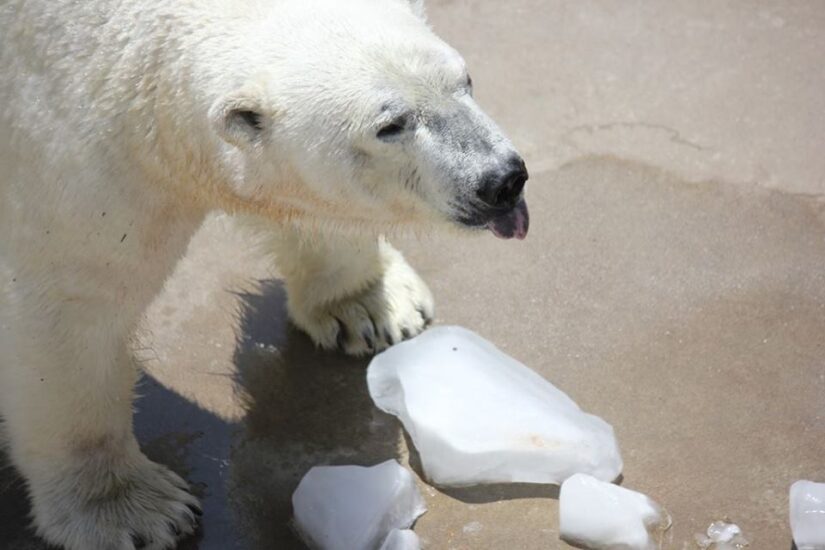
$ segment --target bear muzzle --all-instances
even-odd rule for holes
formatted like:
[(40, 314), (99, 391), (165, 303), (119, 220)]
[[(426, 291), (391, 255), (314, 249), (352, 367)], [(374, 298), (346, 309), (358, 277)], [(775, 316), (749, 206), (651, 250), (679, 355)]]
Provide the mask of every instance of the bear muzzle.
[(521, 157), (514, 154), (508, 161), (503, 168), (489, 174), (483, 179), (476, 194), (488, 210), (490, 219), (485, 225), (497, 237), (505, 239), (515, 238), (520, 240), (526, 237), (529, 227), (529, 215), (525, 199), (523, 197), (523, 189), (529, 177), (525, 164)]

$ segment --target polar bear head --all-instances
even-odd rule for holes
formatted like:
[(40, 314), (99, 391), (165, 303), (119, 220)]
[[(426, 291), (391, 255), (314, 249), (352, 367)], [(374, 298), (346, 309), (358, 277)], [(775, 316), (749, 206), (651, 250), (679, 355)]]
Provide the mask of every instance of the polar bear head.
[(299, 220), (386, 231), (392, 227), (446, 222), (463, 227), (491, 229), (499, 238), (525, 237), (529, 221), (522, 190), (528, 177), (524, 163), (504, 134), (473, 100), (472, 83), (461, 55), (433, 34), (425, 22), (420, 2), (401, 0), (312, 0), (277, 3), (276, 13), (264, 18), (245, 40), (247, 74), (239, 84), (218, 98), (210, 111), (212, 126), (228, 147), (223, 156), (231, 174), (232, 193), (254, 203), (288, 205)]

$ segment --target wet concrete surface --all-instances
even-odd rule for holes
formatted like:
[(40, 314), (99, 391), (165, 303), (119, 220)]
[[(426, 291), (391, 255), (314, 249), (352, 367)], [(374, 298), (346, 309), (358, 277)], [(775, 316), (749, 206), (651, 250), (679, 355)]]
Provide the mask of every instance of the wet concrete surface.
[[(531, 233), (524, 243), (447, 235), (396, 242), (430, 285), (437, 302), (437, 323), (462, 325), (477, 331), (566, 391), (584, 408), (614, 425), (625, 461), (623, 485), (651, 495), (673, 515), (670, 549), (695, 548), (692, 537), (720, 518), (738, 523), (755, 550), (790, 548), (787, 491), (796, 478), (825, 481), (825, 235), (822, 137), (825, 133), (825, 100), (818, 85), (825, 77), (809, 48), (825, 43), (825, 9), (817, 3), (642, 3), (513, 1), (507, 4), (456, 0), (430, 3), (430, 20), (468, 58), (480, 100), (509, 131), (528, 159)], [(393, 457), (417, 467), (399, 423), (373, 407), (366, 392), (365, 361), (319, 351), (287, 322), (277, 268), (252, 243), (253, 237), (223, 214), (209, 219), (144, 323), (135, 347), (146, 371), (134, 423), (145, 453), (187, 477), (205, 506), (199, 535), (181, 545), (185, 549), (302, 548), (290, 529), (290, 495), (302, 474), (313, 465), (331, 463), (373, 464)], [(557, 488), (545, 486), (505, 485), (442, 491), (420, 482), (429, 510), (415, 526), (427, 549), (567, 548), (557, 535)], [(28, 530), (24, 487), (12, 469), (0, 467), (0, 548), (31, 550), (44, 548)], [(731, 97), (733, 88), (751, 92)]]

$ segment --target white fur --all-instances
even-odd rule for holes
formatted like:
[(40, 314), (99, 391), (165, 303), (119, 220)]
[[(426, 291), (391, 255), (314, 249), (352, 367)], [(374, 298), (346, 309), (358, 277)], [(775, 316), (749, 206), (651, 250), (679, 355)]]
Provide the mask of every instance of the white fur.
[[(450, 222), (470, 208), (481, 173), (513, 151), (510, 144), (472, 101), (462, 58), (426, 28), (421, 2), (398, 0), (135, 0), (7, 0), (0, 5), (0, 387), (0, 409), (12, 461), (28, 482), (37, 532), (50, 542), (73, 550), (134, 548), (135, 537), (155, 548), (171, 548), (178, 534), (191, 532), (196, 502), (178, 476), (142, 456), (131, 430), (133, 388), (137, 375), (128, 344), (140, 315), (160, 289), (208, 210), (219, 208), (267, 221), (281, 232), (270, 237), (287, 285), (290, 315), (319, 345), (361, 355), (420, 332), (433, 314), (432, 298), (426, 285), (379, 233)], [(376, 139), (376, 130), (406, 112), (411, 127), (389, 140)], [(467, 135), (476, 138), (478, 147), (465, 147)]]

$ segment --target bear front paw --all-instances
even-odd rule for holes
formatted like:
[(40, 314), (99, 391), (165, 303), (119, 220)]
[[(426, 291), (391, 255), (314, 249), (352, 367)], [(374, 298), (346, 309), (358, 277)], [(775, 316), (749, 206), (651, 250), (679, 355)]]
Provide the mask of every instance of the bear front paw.
[(146, 549), (159, 550), (175, 548), (178, 540), (194, 532), (201, 509), (197, 499), (190, 492), (186, 482), (166, 467), (150, 461), (140, 453), (127, 462), (105, 466), (92, 460), (73, 471), (64, 471), (61, 475), (48, 479), (30, 480), (34, 507), (35, 523), (38, 533), (49, 542), (67, 550), (127, 550)]
[(396, 343), (420, 334), (434, 319), (434, 305), (431, 292), (424, 282), (403, 259), (399, 259), (390, 264), (380, 278), (359, 292), (337, 299), (316, 302), (313, 307), (307, 308), (291, 303), (290, 311), (294, 323), (307, 333), (319, 347), (331, 350), (341, 350), (351, 355), (360, 356), (378, 352)]

